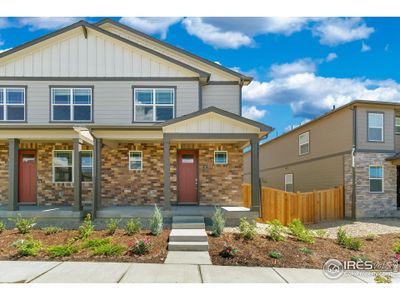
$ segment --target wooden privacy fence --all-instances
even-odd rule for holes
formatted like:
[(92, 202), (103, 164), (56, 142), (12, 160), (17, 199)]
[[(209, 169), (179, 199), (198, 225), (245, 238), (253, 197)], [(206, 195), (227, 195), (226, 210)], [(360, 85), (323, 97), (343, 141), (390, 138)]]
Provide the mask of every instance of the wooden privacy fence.
[[(323, 221), (330, 221), (339, 219), (343, 219), (344, 202), (343, 187), (341, 186), (335, 188), (310, 192), (301, 192), (293, 193), (267, 187), (262, 187), (261, 200), (261, 218), (264, 222), (278, 219), (282, 224), (286, 225), (294, 219), (298, 218), (305, 224), (317, 223)], [(251, 188), (250, 184), (243, 184), (242, 188), (243, 194), (243, 205), (249, 208), (251, 205)]]

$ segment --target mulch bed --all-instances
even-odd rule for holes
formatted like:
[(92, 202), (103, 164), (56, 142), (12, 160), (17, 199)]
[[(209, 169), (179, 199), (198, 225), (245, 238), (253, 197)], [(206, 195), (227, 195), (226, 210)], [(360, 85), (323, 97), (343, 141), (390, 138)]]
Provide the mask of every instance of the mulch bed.
[[(334, 239), (326, 239), (316, 238), (315, 244), (308, 244), (298, 241), (294, 238), (288, 237), (285, 241), (275, 242), (262, 235), (258, 235), (254, 240), (247, 241), (241, 238), (239, 234), (235, 233), (226, 233), (222, 236), (217, 238), (209, 235), (209, 251), (213, 264), (218, 265), (247, 266), (279, 267), (290, 268), (321, 268), (326, 261), (332, 257), (341, 261), (350, 260), (352, 256), (363, 256), (376, 263), (388, 263), (394, 260), (393, 246), (395, 242), (400, 241), (400, 234), (391, 234), (381, 235), (377, 237), (372, 241), (368, 241), (364, 238), (359, 238), (363, 241), (363, 245), (360, 251), (355, 251), (342, 248)], [(234, 246), (239, 250), (234, 258), (224, 258), (219, 255), (225, 242)], [(282, 253), (283, 257), (279, 259), (269, 258), (269, 251), (278, 251)], [(302, 253), (298, 250), (305, 247), (311, 249), (313, 253), (309, 255)]]
[[(113, 262), (127, 262), (150, 263), (163, 263), (167, 254), (167, 244), (170, 231), (165, 229), (159, 236), (153, 236), (146, 230), (132, 236), (127, 236), (122, 229), (116, 231), (115, 235), (108, 235), (105, 230), (94, 231), (88, 239), (106, 238), (111, 237), (113, 243), (120, 244), (127, 247), (129, 242), (145, 238), (150, 238), (152, 245), (149, 253), (141, 256), (131, 256), (126, 253), (124, 255), (115, 257), (111, 256), (93, 256), (90, 250), (84, 249), (70, 256), (61, 258), (52, 258), (47, 255), (45, 250), (48, 246), (66, 244), (69, 240), (77, 235), (77, 230), (63, 230), (62, 232), (46, 236), (42, 230), (37, 229), (32, 231), (26, 235), (31, 235), (33, 239), (41, 241), (43, 248), (36, 257), (18, 257), (16, 249), (10, 245), (17, 240), (27, 238), (22, 234), (18, 233), (17, 230), (6, 230), (0, 233), (0, 260), (31, 260), (71, 261), (90, 261)], [(82, 243), (79, 240), (77, 244)]]

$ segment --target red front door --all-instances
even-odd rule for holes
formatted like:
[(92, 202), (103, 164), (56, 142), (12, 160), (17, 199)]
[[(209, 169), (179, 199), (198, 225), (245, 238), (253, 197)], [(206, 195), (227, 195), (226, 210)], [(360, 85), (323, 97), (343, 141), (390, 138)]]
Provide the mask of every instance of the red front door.
[(36, 203), (37, 182), (36, 157), (36, 152), (31, 150), (20, 150), (19, 153), (19, 203)]
[(197, 195), (197, 190), (198, 180), (197, 176), (198, 172), (198, 155), (196, 150), (178, 150), (178, 202), (188, 204), (195, 204), (198, 202)]

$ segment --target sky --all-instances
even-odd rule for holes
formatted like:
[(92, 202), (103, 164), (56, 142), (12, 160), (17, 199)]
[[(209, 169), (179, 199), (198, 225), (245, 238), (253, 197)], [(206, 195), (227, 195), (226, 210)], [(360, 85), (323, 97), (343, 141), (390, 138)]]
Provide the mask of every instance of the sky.
[[(113, 19), (215, 62), (254, 78), (251, 84), (243, 88), (243, 115), (248, 118), (262, 122), (276, 129), (269, 137), (275, 137), (328, 111), (356, 99), (400, 102), (400, 61), (396, 55), (400, 53), (400, 18), (379, 17), (375, 18), (331, 18), (224, 17), (196, 17), (180, 18), (174, 17), (154, 18), (126, 17), (120, 18), (114, 17)], [(60, 18), (0, 18), (0, 52), (14, 47), (82, 19), (93, 22), (103, 19), (78, 17)]]

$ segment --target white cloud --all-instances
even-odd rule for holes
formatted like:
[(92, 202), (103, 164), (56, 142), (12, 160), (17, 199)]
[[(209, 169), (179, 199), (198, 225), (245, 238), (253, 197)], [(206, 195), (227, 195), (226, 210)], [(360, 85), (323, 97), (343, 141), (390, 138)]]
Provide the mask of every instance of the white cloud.
[(326, 61), (329, 62), (333, 61), (333, 60), (337, 59), (338, 55), (337, 54), (332, 52), (331, 54), (330, 52), (326, 58)]
[(301, 59), (296, 61), (292, 63), (276, 64), (272, 65), (270, 69), (270, 75), (273, 77), (277, 78), (282, 77), (286, 77), (293, 74), (304, 73), (312, 73), (316, 71), (316, 61), (310, 60), (312, 59)]
[(201, 18), (186, 18), (182, 21), (188, 33), (201, 39), (204, 43), (209, 44), (217, 48), (231, 48), (236, 49), (242, 46), (250, 46), (252, 43), (252, 39), (248, 36), (240, 32), (230, 31), (224, 31), (219, 28), (214, 26), (210, 24), (204, 23)]
[(124, 17), (120, 19), (120, 22), (125, 24), (136, 29), (144, 32), (148, 34), (160, 34), (161, 38), (164, 39), (167, 37), (167, 33), (170, 26), (179, 22), (183, 18), (177, 17)]
[(0, 29), (2, 29), (6, 28), (10, 26), (10, 23), (8, 19), (4, 17), (1, 17), (0, 20)]
[(294, 129), (311, 121), (312, 120), (307, 118), (305, 119), (304, 120), (299, 123), (301, 124), (292, 124), (285, 127), (284, 131), (286, 132), (290, 131)]
[[(8, 48), (6, 49), (0, 49), (0, 53), (5, 52), (13, 48)], [(0, 44), (1, 46), (1, 41)]]
[(367, 52), (371, 50), (371, 47), (366, 44), (363, 42), (362, 41), (361, 52)]
[(243, 108), (242, 115), (246, 118), (254, 120), (258, 120), (262, 118), (266, 115), (267, 111), (263, 109), (259, 110), (256, 106), (252, 105), (254, 106), (243, 106)]
[(373, 27), (368, 27), (364, 21), (360, 18), (328, 18), (321, 21), (320, 23), (313, 27), (313, 35), (320, 38), (320, 43), (326, 45), (333, 46), (353, 41), (362, 39), (366, 39), (375, 31)]
[(26, 26), (28, 27), (30, 31), (34, 31), (44, 29), (49, 30), (58, 29), (72, 24), (82, 19), (83, 18), (73, 17), (22, 17), (24, 18), (19, 18), (17, 19), (18, 25), (16, 26)]

